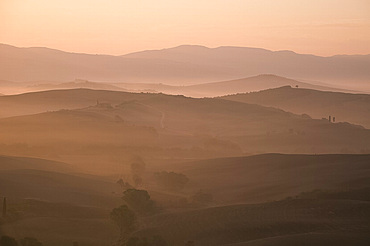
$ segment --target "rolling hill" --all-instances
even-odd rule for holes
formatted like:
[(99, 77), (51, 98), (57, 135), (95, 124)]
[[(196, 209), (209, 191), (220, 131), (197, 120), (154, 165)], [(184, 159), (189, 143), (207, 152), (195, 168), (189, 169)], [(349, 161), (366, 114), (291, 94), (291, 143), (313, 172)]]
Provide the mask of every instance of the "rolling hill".
[(76, 171), (76, 170), (72, 168), (70, 164), (60, 162), (43, 159), (27, 157), (9, 156), (0, 156), (0, 170), (8, 170), (27, 169), (31, 169), (48, 171), (71, 172)]
[(54, 90), (73, 89), (77, 89), (81, 88), (99, 90), (121, 91), (123, 91), (123, 89), (119, 87), (106, 83), (102, 83), (92, 82), (84, 80), (76, 80), (72, 82), (58, 83), (43, 83), (39, 84), (31, 85), (27, 87), (27, 90), (32, 91), (39, 91)]
[[(108, 221), (110, 209), (120, 203), (120, 190), (114, 181), (101, 177), (75, 173), (76, 169), (72, 169), (70, 165), (49, 160), (24, 157), (0, 156), (0, 177), (1, 197), (7, 197), (7, 218), (0, 218), (0, 235), (8, 235), (16, 237), (34, 237), (38, 238), (47, 245), (63, 245), (70, 244), (74, 241), (81, 241), (90, 245), (103, 245), (108, 242), (113, 242), (116, 234), (116, 228)], [(91, 231), (96, 232), (92, 238)]]
[(334, 92), (313, 90), (311, 89), (293, 88), (289, 86), (286, 86), (274, 89), (270, 89), (257, 92), (232, 95), (223, 97), (224, 99), (241, 102), (258, 104), (260, 105), (279, 108), (291, 112), (298, 114), (306, 113), (312, 117), (318, 119), (331, 117), (335, 117), (337, 122), (344, 121), (370, 128), (370, 118), (368, 117), (370, 113), (370, 95), (366, 94), (355, 94)]
[(343, 91), (348, 92), (345, 90), (321, 85), (317, 85), (303, 82), (274, 75), (260, 75), (258, 76), (250, 77), (236, 80), (219, 82), (202, 84), (194, 85), (185, 87), (185, 89), (190, 91), (195, 94), (196, 93), (206, 96), (212, 96), (212, 97), (239, 93), (256, 91), (279, 87), (289, 85), (293, 87), (298, 86), (301, 88), (305, 88), (312, 89), (328, 91)]
[(326, 86), (307, 83), (274, 75), (257, 75), (259, 76), (250, 77), (242, 79), (227, 81), (208, 83), (197, 84), (193, 85), (177, 86), (162, 84), (134, 83), (115, 83), (115, 85), (127, 90), (140, 90), (145, 91), (160, 92), (168, 94), (179, 94), (187, 96), (199, 98), (202, 97), (210, 97), (223, 96), (233, 94), (250, 92), (285, 86), (289, 85), (294, 87), (298, 86), (301, 88), (307, 88), (328, 91), (351, 92), (347, 90)]
[(159, 234), (165, 238), (173, 245), (184, 245), (184, 242), (192, 241), (197, 245), (207, 246), (216, 245), (310, 245), (315, 242), (319, 245), (329, 245), (327, 243), (335, 243), (335, 245), (350, 245), (355, 242), (359, 245), (366, 245), (370, 240), (367, 234), (369, 229), (369, 222), (366, 218), (370, 211), (370, 203), (361, 201), (335, 200), (314, 200), (295, 199), (282, 201), (250, 205), (236, 205), (219, 207), (176, 213), (163, 214), (150, 219), (147, 223), (147, 228), (135, 233), (134, 236), (145, 236)]
[(308, 88), (327, 91), (350, 92), (358, 93), (355, 91), (351, 91), (343, 89), (326, 86), (307, 83), (274, 75), (260, 75), (236, 80), (201, 84), (182, 86), (177, 86), (160, 83), (112, 83), (92, 82), (85, 80), (77, 80), (70, 82), (61, 83), (44, 81), (44, 82), (13, 83), (2, 85), (0, 82), (0, 89), (9, 95), (16, 94), (39, 91), (54, 90), (77, 89), (81, 88), (99, 90), (121, 91), (132, 92), (138, 92), (161, 93), (176, 95), (182, 95), (199, 98), (204, 97), (210, 97), (223, 96), (232, 94), (256, 91), (284, 86), (288, 85), (293, 86), (298, 86), (301, 88)]
[[(370, 206), (367, 200), (356, 199), (349, 195), (363, 188), (369, 189), (369, 155), (289, 155), (268, 154), (248, 157), (215, 159), (179, 164), (172, 167), (187, 174), (191, 181), (191, 185), (182, 196), (187, 196), (200, 188), (214, 195), (215, 201), (212, 207), (191, 208), (178, 210), (163, 210), (158, 215), (141, 217), (133, 236), (162, 235), (170, 244), (181, 245), (187, 241), (194, 241), (198, 245), (226, 245), (239, 243), (241, 245), (268, 245), (276, 242), (278, 246), (286, 243), (313, 242), (336, 242), (342, 245), (349, 241), (362, 243), (370, 241), (368, 235)], [(7, 170), (0, 170), (1, 195), (8, 197), (11, 222), (0, 223), (2, 232), (15, 237), (33, 236), (46, 244), (63, 245), (77, 241), (81, 244), (94, 245), (110, 245), (115, 241), (118, 231), (109, 220), (109, 210), (121, 203), (119, 186), (110, 179), (89, 175), (67, 174), (59, 172), (13, 168), (9, 161)], [(336, 197), (307, 198), (301, 197), (279, 200), (288, 195), (296, 195), (304, 191), (309, 191), (318, 188), (344, 192), (340, 199)], [(276, 199), (281, 201), (253, 204), (243, 204), (243, 202), (258, 202)], [(26, 158), (18, 158), (23, 165), (32, 168)], [(158, 193), (150, 190), (151, 194)], [(47, 160), (40, 160), (41, 164)]]
[[(3, 115), (9, 112), (20, 116), (0, 119), (1, 154), (10, 155), (35, 156), (45, 158), (53, 158), (70, 163), (75, 163), (75, 160), (67, 159), (66, 155), (71, 156), (83, 155), (85, 158), (82, 166), (102, 171), (100, 162), (112, 163), (111, 169), (131, 153), (147, 157), (148, 159), (162, 161), (174, 158), (204, 158), (230, 156), (239, 156), (245, 154), (274, 152), (291, 153), (368, 153), (370, 144), (370, 131), (361, 127), (345, 123), (331, 123), (326, 120), (315, 120), (305, 115), (297, 115), (273, 108), (221, 99), (207, 98), (199, 99), (159, 94), (100, 91), (84, 89), (39, 92), (0, 97), (0, 104)], [(36, 114), (33, 113), (48, 110), (56, 111)], [(61, 108), (76, 108), (68, 110), (57, 110)], [(105, 172), (113, 171), (106, 167)], [(121, 158), (112, 158), (116, 154)], [(104, 159), (96, 158), (100, 154)]]

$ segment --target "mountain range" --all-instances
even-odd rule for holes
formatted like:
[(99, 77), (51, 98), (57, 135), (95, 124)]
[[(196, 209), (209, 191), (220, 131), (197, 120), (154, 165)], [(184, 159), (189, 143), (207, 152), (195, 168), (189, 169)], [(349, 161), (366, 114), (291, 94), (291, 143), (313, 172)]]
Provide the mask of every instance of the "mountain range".
[(209, 48), (201, 46), (186, 45), (160, 50), (138, 52), (120, 56), (71, 53), (47, 48), (21, 48), (0, 44), (0, 80), (16, 81), (20, 82), (41, 80), (46, 81), (72, 81), (76, 79), (83, 79), (93, 81), (132, 83), (166, 83), (170, 85), (186, 85), (219, 81), (233, 80), (263, 74), (273, 74), (305, 81), (320, 81), (341, 87), (342, 86), (354, 89), (369, 88), (368, 82), (370, 78), (370, 55), (340, 55), (325, 57), (295, 53), (291, 51), (271, 51), (263, 49), (242, 47), (227, 47)]

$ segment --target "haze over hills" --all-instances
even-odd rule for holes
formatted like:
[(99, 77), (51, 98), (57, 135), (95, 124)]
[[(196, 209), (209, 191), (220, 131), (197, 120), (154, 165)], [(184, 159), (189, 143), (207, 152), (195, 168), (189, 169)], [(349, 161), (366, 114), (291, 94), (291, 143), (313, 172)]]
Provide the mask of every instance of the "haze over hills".
[(232, 95), (222, 97), (225, 99), (234, 101), (250, 103), (279, 108), (291, 112), (298, 114), (306, 113), (312, 117), (318, 119), (331, 117), (335, 117), (337, 121), (344, 121), (370, 128), (370, 95), (366, 94), (355, 94), (325, 91), (297, 88), (293, 88), (289, 86), (285, 86), (283, 87), (274, 89), (270, 89), (257, 92)]
[[(186, 45), (173, 48), (154, 51), (145, 51), (119, 56), (78, 54), (43, 48), (19, 48), (2, 44), (0, 48), (0, 72), (2, 80), (17, 81), (49, 80), (58, 81), (71, 81), (78, 78), (94, 81), (119, 82), (164, 83), (172, 85), (187, 85), (191, 84), (235, 79), (263, 74), (275, 74), (291, 78), (321, 81), (333, 84), (340, 87), (340, 85), (359, 90), (363, 88), (369, 89), (368, 83), (370, 76), (368, 68), (370, 64), (370, 55), (354, 55), (323, 57), (299, 54), (289, 51), (272, 51), (261, 49), (237, 47), (221, 47), (212, 49), (200, 46), (192, 46)], [(355, 86), (354, 82), (362, 83)]]
[(0, 1), (0, 88), (0, 246), (353, 246), (370, 246), (370, 33), (369, 2), (363, 0), (347, 1), (324, 0), (300, 1), (283, 0), (235, 1), (225, 0), (209, 1), (88, 1)]
[(279, 87), (289, 85), (293, 87), (297, 86), (301, 88), (307, 88), (319, 90), (329, 91), (350, 92), (354, 92), (349, 90), (321, 85), (308, 83), (295, 80), (274, 75), (265, 74), (236, 80), (216, 82), (182, 86), (177, 86), (162, 84), (134, 83), (115, 83), (115, 85), (127, 90), (139, 90), (151, 92), (151, 91), (169, 94), (179, 94), (192, 97), (212, 97), (256, 91)]
[(217, 96), (233, 94), (245, 92), (249, 92), (262, 90), (266, 89), (279, 87), (288, 85), (293, 87), (297, 86), (301, 88), (305, 88), (312, 89), (328, 91), (337, 91), (348, 92), (348, 90), (320, 85), (307, 83), (295, 80), (274, 75), (259, 75), (257, 76), (251, 77), (229, 81), (218, 82), (202, 84), (187, 86), (183, 89), (191, 91), (195, 96), (197, 93), (203, 96), (213, 97)]
[(71, 89), (77, 89), (82, 88), (100, 90), (121, 91), (123, 91), (123, 89), (119, 87), (106, 83), (100, 83), (92, 82), (84, 80), (74, 80), (76, 81), (61, 83), (42, 83), (28, 86), (28, 90), (31, 91), (41, 91), (50, 90)]
[(158, 50), (138, 52), (126, 55), (124, 57), (163, 59), (173, 60), (183, 62), (195, 63), (200, 65), (209, 64), (216, 66), (233, 70), (240, 74), (236, 77), (244, 77), (253, 76), (257, 74), (274, 74), (291, 78), (322, 81), (327, 82), (344, 82), (348, 85), (353, 81), (361, 81), (368, 84), (370, 74), (367, 68), (370, 64), (370, 55), (340, 55), (328, 57), (323, 57), (312, 55), (300, 54), (290, 51), (285, 50), (281, 51), (272, 51), (258, 48), (238, 47), (226, 46), (215, 48), (209, 48), (202, 46), (184, 45), (173, 48)]
[(341, 88), (328, 87), (328, 85), (312, 84), (295, 80), (274, 75), (270, 75), (266, 74), (237, 80), (208, 83), (203, 83), (194, 85), (180, 86), (171, 85), (160, 83), (118, 83), (96, 82), (92, 82), (85, 80), (76, 79), (75, 81), (62, 83), (49, 81), (37, 81), (24, 83), (18, 82), (0, 82), (0, 90), (9, 95), (29, 92), (50, 90), (71, 89), (82, 88), (100, 90), (122, 91), (131, 92), (140, 92), (161, 93), (177, 95), (182, 95), (199, 98), (204, 97), (212, 97), (263, 90), (273, 88), (290, 85), (288, 86), (328, 91), (360, 93), (357, 91), (353, 91)]
[[(194, 240), (200, 245), (228, 245), (232, 243), (254, 243), (256, 239), (267, 243), (277, 237), (284, 237), (286, 241), (308, 234), (304, 239), (308, 242), (319, 240), (346, 246), (350, 242), (359, 242), (359, 245), (366, 245), (366, 234), (369, 223), (367, 219), (370, 212), (369, 202), (356, 195), (358, 191), (367, 193), (369, 188), (368, 167), (369, 155), (289, 155), (267, 154), (256, 156), (207, 160), (177, 164), (176, 170), (185, 172), (191, 180), (190, 185), (180, 196), (185, 197), (200, 188), (212, 193), (215, 199), (211, 207), (198, 207), (187, 209), (163, 211), (153, 216), (143, 216), (134, 236), (144, 236), (161, 235), (171, 244), (180, 245), (187, 240)], [(8, 211), (14, 218), (12, 222), (1, 224), (2, 231), (11, 236), (24, 235), (31, 235), (50, 245), (63, 245), (77, 239), (81, 244), (94, 245), (109, 245), (114, 241), (113, 237), (118, 233), (116, 227), (108, 221), (110, 208), (120, 204), (120, 189), (113, 179), (104, 180), (100, 177), (69, 174), (53, 171), (43, 171), (43, 167), (35, 166), (33, 170), (19, 169), (20, 166), (31, 167), (27, 158), (19, 158), (19, 167), (13, 167), (11, 162), (2, 163), (5, 170), (0, 170), (0, 182), (3, 188), (2, 194), (7, 195), (10, 207), (16, 212)], [(339, 196), (318, 198), (299, 197), (281, 200), (289, 195), (295, 196), (302, 192), (310, 191), (315, 188), (328, 189), (338, 192)], [(174, 195), (169, 195), (157, 201), (158, 190), (148, 190), (155, 201), (159, 203), (175, 199)], [(247, 201), (262, 202), (258, 204), (242, 204)], [(265, 200), (279, 199), (280, 201), (265, 203)], [(33, 163), (37, 166), (37, 159), (32, 159)], [(41, 160), (44, 164), (48, 165), (48, 160)], [(261, 174), (265, 179), (261, 183)], [(49, 161), (50, 167), (55, 162)], [(317, 191), (311, 194), (322, 194)]]
[[(230, 156), (239, 156), (244, 154), (273, 152), (292, 153), (368, 153), (370, 144), (370, 131), (362, 127), (344, 123), (331, 123), (326, 120), (312, 119), (305, 115), (297, 115), (273, 108), (221, 99), (198, 99), (163, 94), (135, 93), (76, 89), (72, 90), (47, 91), (0, 97), (1, 115), (6, 115), (9, 111), (20, 116), (0, 119), (1, 153), (24, 156), (31, 154), (36, 157), (53, 158), (79, 166), (87, 172), (101, 172), (108, 173), (117, 169), (123, 161), (133, 154), (161, 162), (179, 158), (204, 158)], [(40, 113), (48, 110), (53, 110), (53, 112)]]

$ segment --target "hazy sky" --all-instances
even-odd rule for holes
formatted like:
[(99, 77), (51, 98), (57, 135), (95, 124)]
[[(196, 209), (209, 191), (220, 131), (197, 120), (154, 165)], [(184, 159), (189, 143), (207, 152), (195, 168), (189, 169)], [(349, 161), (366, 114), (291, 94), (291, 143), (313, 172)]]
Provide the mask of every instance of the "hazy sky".
[(225, 46), (236, 46), (257, 47), (275, 50), (291, 50), (301, 53), (311, 53), (321, 55), (346, 54), (370, 54), (370, 0), (201, 0), (0, 0), (0, 42), (22, 47), (43, 46), (75, 52), (121, 54), (147, 49), (158, 49), (171, 47), (183, 44), (198, 44), (210, 47)]

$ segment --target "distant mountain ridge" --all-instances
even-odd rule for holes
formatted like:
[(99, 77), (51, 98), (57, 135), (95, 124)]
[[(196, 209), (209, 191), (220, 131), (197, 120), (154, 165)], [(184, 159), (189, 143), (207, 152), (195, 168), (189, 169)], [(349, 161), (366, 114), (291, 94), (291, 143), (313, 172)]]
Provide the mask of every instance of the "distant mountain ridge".
[(154, 51), (145, 51), (119, 56), (71, 53), (45, 48), (20, 48), (2, 44), (0, 48), (0, 80), (19, 81), (46, 80), (63, 81), (71, 81), (78, 78), (94, 81), (116, 82), (165, 83), (172, 85), (185, 85), (235, 79), (263, 74), (275, 74), (282, 76), (299, 79), (314, 80), (350, 86), (352, 82), (361, 83), (365, 86), (370, 79), (370, 55), (341, 55), (325, 57), (298, 54), (291, 51), (271, 51), (257, 48), (229, 47), (208, 48), (200, 46), (194, 46), (186, 45), (173, 48)]

